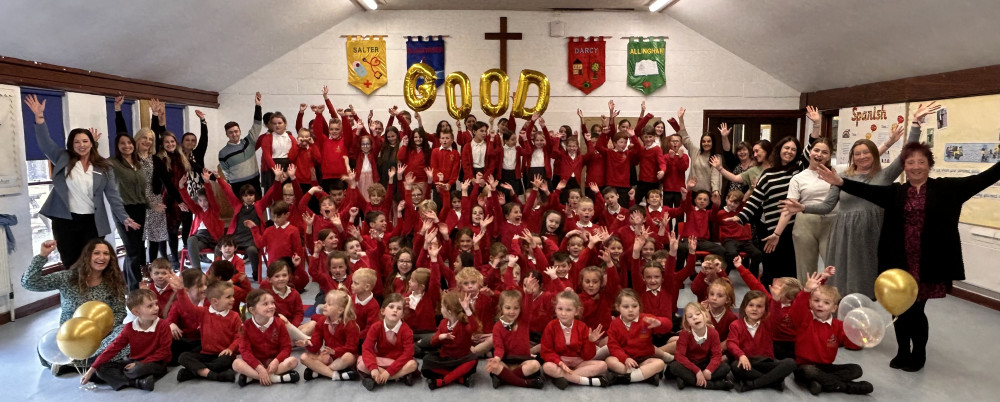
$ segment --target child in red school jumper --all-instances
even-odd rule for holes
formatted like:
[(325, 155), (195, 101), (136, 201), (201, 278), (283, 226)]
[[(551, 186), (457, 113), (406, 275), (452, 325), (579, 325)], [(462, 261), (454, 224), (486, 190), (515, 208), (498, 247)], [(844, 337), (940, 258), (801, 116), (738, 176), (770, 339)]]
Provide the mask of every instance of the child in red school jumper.
[(259, 250), (254, 240), (251, 230), (245, 225), (245, 221), (249, 220), (258, 225), (262, 225), (266, 221), (265, 214), (267, 206), (271, 204), (271, 200), (263, 198), (257, 201), (255, 191), (252, 186), (245, 185), (239, 189), (240, 194), (238, 198), (224, 180), (218, 182), (233, 209), (233, 216), (227, 228), (226, 234), (233, 236), (238, 247), (245, 250), (247, 259), (251, 266), (250, 270), (252, 278), (257, 281), (259, 272)]
[(333, 290), (325, 293), (323, 314), (314, 314), (311, 319), (316, 324), (310, 340), (299, 341), (306, 346), (306, 350), (301, 357), (301, 361), (306, 367), (302, 375), (306, 381), (321, 377), (328, 377), (335, 381), (357, 380), (359, 376), (354, 368), (358, 359), (360, 332), (355, 313), (349, 296), (344, 290)]
[(427, 353), (424, 357), (421, 373), (427, 380), (428, 387), (433, 390), (456, 382), (471, 387), (472, 383), (471, 378), (475, 371), (477, 363), (476, 355), (470, 353), (472, 342), (472, 335), (480, 331), (480, 324), (477, 320), (471, 308), (471, 299), (469, 295), (461, 292), (447, 292), (442, 296), (441, 307), (441, 313), (444, 318), (438, 326), (437, 330), (430, 339), (431, 346), (440, 347), (436, 351)]
[(211, 184), (213, 176), (206, 170), (202, 174), (205, 185), (198, 193), (196, 201), (192, 199), (187, 190), (187, 177), (179, 182), (179, 188), (182, 200), (194, 217), (188, 239), (187, 248), (192, 260), (200, 266), (200, 260), (197, 256), (203, 248), (214, 248), (217, 242), (225, 232), (224, 224), (219, 217), (219, 206), (214, 195)]
[(362, 337), (367, 335), (367, 331), (370, 326), (379, 320), (379, 310), (375, 295), (373, 291), (378, 281), (378, 276), (375, 271), (369, 268), (361, 268), (354, 271), (351, 275), (351, 284), (350, 289), (353, 302), (353, 309), (356, 315), (356, 321), (360, 328), (360, 333)]
[(601, 230), (605, 230), (607, 229), (603, 226), (594, 222), (596, 216), (595, 203), (590, 198), (582, 197), (577, 203), (574, 218), (567, 218), (567, 227), (573, 229), (577, 229), (588, 232), (592, 235)]
[[(173, 295), (167, 305), (169, 312), (165, 321), (168, 325), (173, 340), (171, 344), (171, 364), (177, 364), (177, 359), (183, 352), (196, 351), (200, 345), (201, 331), (201, 321), (195, 317), (183, 314), (183, 309), (178, 301), (180, 293), (184, 293), (192, 303), (198, 306), (203, 306), (207, 303), (205, 298), (206, 286), (206, 277), (199, 269), (189, 269), (182, 271), (179, 282), (183, 285), (183, 291), (174, 290)], [(171, 273), (168, 277), (176, 276)]]
[[(540, 371), (540, 363), (531, 357), (531, 346), (530, 335), (534, 297), (527, 292), (523, 293), (517, 290), (506, 290), (499, 295), (498, 319), (493, 328), (494, 349), (492, 358), (487, 360), (486, 369), (490, 374), (493, 387), (498, 388), (502, 383), (520, 387), (541, 389), (543, 385), (542, 376), (534, 375)], [(524, 282), (524, 286), (539, 290), (540, 284), (535, 276), (526, 276)], [(551, 320), (551, 315), (547, 318)]]
[[(265, 228), (262, 233), (255, 223), (248, 220), (243, 223), (250, 228), (257, 247), (265, 249), (269, 261), (277, 261), (282, 258), (291, 258), (295, 255), (301, 256), (305, 255), (298, 229), (289, 222), (289, 205), (283, 201), (278, 201), (272, 208), (272, 215), (275, 225)], [(304, 291), (306, 285), (310, 281), (305, 269), (297, 269), (292, 272), (292, 267), (288, 267), (290, 271), (291, 281), (296, 290)]]
[[(521, 273), (521, 277), (526, 277), (528, 272), (542, 272), (550, 265), (543, 248), (543, 239), (539, 236), (532, 233), (526, 229), (522, 234), (513, 239), (509, 255), (517, 258), (517, 261), (521, 262), (524, 268)], [(525, 248), (529, 252), (522, 252)]]
[(285, 259), (279, 259), (269, 264), (267, 271), (267, 280), (261, 282), (260, 288), (268, 292), (273, 298), (277, 315), (293, 341), (308, 339), (298, 328), (302, 323), (304, 316), (304, 309), (301, 296), (290, 284), (291, 264)]
[(554, 317), (554, 296), (560, 292), (554, 292), (546, 291), (542, 285), (542, 279), (544, 274), (537, 272), (529, 272), (523, 276), (525, 279), (532, 278), (534, 281), (526, 282), (522, 285), (522, 290), (526, 296), (531, 299), (531, 310), (525, 309), (526, 313), (530, 314), (530, 326), (529, 337), (532, 347), (532, 355), (537, 354), (540, 350), (539, 344), (543, 332), (546, 326)]
[(524, 173), (527, 173), (526, 178), (532, 178), (536, 175), (546, 178), (551, 178), (553, 174), (550, 161), (551, 157), (549, 153), (551, 138), (541, 132), (535, 132), (534, 123), (541, 117), (537, 113), (532, 115), (528, 121), (519, 133), (523, 147), (530, 150), (530, 153), (521, 158), (524, 164), (522, 168)]
[(230, 235), (226, 235), (219, 239), (218, 245), (219, 252), (216, 256), (215, 261), (226, 261), (233, 265), (234, 274), (231, 278), (232, 282), (236, 288), (234, 296), (236, 300), (237, 305), (245, 301), (245, 296), (252, 288), (252, 283), (246, 274), (246, 270), (244, 261), (236, 252), (236, 248), (235, 239)]
[(513, 195), (520, 195), (524, 193), (524, 173), (525, 159), (530, 158), (532, 154), (532, 149), (528, 147), (525, 141), (521, 141), (517, 132), (502, 126), (499, 130), (503, 143), (498, 156), (501, 160), (497, 165), (497, 172), (492, 174), (496, 177), (500, 177), (501, 182), (511, 184), (515, 191)]
[(636, 193), (636, 198), (640, 203), (645, 199), (650, 190), (659, 190), (661, 181), (664, 177), (666, 172), (666, 162), (665, 157), (660, 147), (660, 141), (655, 132), (653, 126), (646, 126), (646, 123), (652, 118), (652, 114), (645, 114), (636, 125), (635, 132), (641, 134), (642, 144), (633, 160), (633, 165), (639, 165), (638, 181)]
[[(594, 194), (594, 203), (598, 220), (602, 224), (608, 228), (610, 233), (617, 233), (620, 229), (629, 225), (627, 220), (630, 215), (630, 205), (622, 205), (617, 190), (612, 187), (606, 187), (601, 191), (595, 182), (589, 182), (588, 187)], [(627, 204), (632, 204), (631, 200)]]
[[(667, 137), (667, 148), (664, 157), (667, 169), (662, 182), (662, 189), (664, 193), (664, 204), (670, 207), (676, 207), (681, 201), (682, 196), (681, 191), (685, 186), (685, 175), (690, 163), (690, 157), (684, 152), (682, 136), (676, 132)], [(679, 129), (675, 122), (671, 119), (671, 126), (674, 127), (675, 131)]]
[(555, 308), (556, 318), (548, 323), (542, 336), (540, 357), (544, 360), (542, 369), (556, 387), (563, 390), (571, 383), (587, 386), (606, 387), (607, 382), (604, 376), (608, 365), (602, 360), (593, 360), (596, 353), (596, 341), (604, 336), (604, 331), (598, 328), (592, 329), (576, 318), (583, 313), (581, 303), (576, 293), (568, 290), (557, 294)]
[(796, 382), (807, 385), (811, 394), (817, 395), (823, 392), (841, 392), (860, 395), (869, 394), (874, 390), (872, 384), (866, 381), (855, 381), (863, 375), (862, 368), (856, 364), (834, 364), (840, 345), (855, 350), (861, 349), (849, 340), (843, 331), (843, 322), (835, 317), (840, 297), (839, 293), (835, 287), (820, 285), (824, 278), (824, 273), (811, 273), (807, 282), (793, 303), (790, 314), (797, 332), (795, 348), (796, 362), (799, 366), (794, 372)]
[(178, 302), (185, 315), (189, 315), (199, 322), (202, 329), (201, 346), (199, 352), (184, 352), (178, 358), (178, 362), (183, 366), (178, 372), (176, 381), (181, 382), (201, 378), (230, 384), (236, 380), (236, 373), (232, 369), (232, 364), (238, 352), (239, 334), (242, 324), (239, 313), (233, 309), (235, 301), (233, 284), (226, 281), (215, 281), (206, 291), (206, 297), (210, 303), (208, 307), (195, 306), (184, 292), (178, 291)]
[[(675, 236), (671, 236), (670, 243), (670, 253), (665, 262), (670, 269), (665, 269), (659, 261), (642, 262), (639, 258), (640, 248), (644, 241), (636, 241), (633, 250), (632, 256), (633, 278), (641, 278), (643, 284), (635, 287), (646, 312), (654, 316), (659, 317), (668, 332), (673, 328), (673, 318), (677, 311), (677, 300), (684, 281), (695, 269), (696, 259), (693, 254), (689, 255), (684, 270), (676, 272), (672, 269), (679, 243)], [(668, 344), (669, 337), (654, 335), (654, 342), (658, 347)]]
[(324, 109), (322, 105), (316, 107), (316, 116), (313, 122), (313, 133), (322, 158), (322, 175), (321, 180), (324, 188), (329, 188), (330, 184), (348, 174), (350, 170), (348, 160), (351, 150), (351, 146), (354, 142), (354, 135), (351, 122), (346, 114), (339, 115), (328, 98), (328, 87), (324, 85), (323, 96), (332, 116), (328, 124), (322, 114)]
[[(612, 318), (611, 313), (617, 293), (621, 290), (619, 281), (618, 270), (615, 266), (608, 252), (604, 251), (601, 255), (601, 259), (605, 262), (605, 267), (602, 274), (602, 269), (594, 266), (590, 266), (583, 269), (579, 276), (581, 292), (578, 292), (583, 308), (580, 319), (589, 326), (602, 330), (608, 328)], [(606, 346), (606, 337), (597, 340), (599, 346)]]
[[(720, 256), (725, 255), (725, 250), (719, 243), (711, 241), (710, 228), (709, 224), (713, 216), (717, 214), (720, 203), (718, 195), (709, 210), (709, 193), (704, 190), (694, 192), (694, 205), (685, 199), (682, 200), (680, 209), (684, 212), (685, 224), (683, 232), (679, 234), (682, 239), (679, 252), (679, 258), (685, 258), (687, 253), (686, 240), (691, 237), (696, 237), (698, 241), (697, 251), (705, 251)], [(692, 179), (688, 182), (691, 187), (696, 184), (696, 180)]]
[(659, 374), (664, 370), (665, 364), (657, 355), (658, 351), (653, 344), (653, 333), (667, 333), (670, 329), (669, 318), (665, 323), (663, 318), (643, 313), (639, 295), (631, 289), (623, 289), (619, 293), (615, 302), (615, 308), (619, 313), (619, 317), (611, 322), (608, 331), (608, 346), (610, 355), (606, 360), (608, 368), (612, 373), (610, 384), (630, 384), (644, 381), (655, 386), (659, 384)]
[(425, 137), (421, 129), (418, 132), (402, 136), (397, 157), (398, 161), (406, 167), (406, 171), (413, 173), (415, 182), (420, 186), (421, 190), (425, 190), (428, 179), (426, 172), (426, 168), (430, 166), (431, 151), (431, 147)]
[(728, 365), (722, 363), (722, 350), (718, 333), (710, 323), (710, 317), (708, 312), (702, 305), (692, 302), (685, 307), (682, 325), (683, 329), (678, 337), (675, 358), (669, 365), (670, 372), (677, 377), (677, 387), (682, 390), (687, 384), (708, 389), (729, 390), (733, 388), (733, 384), (726, 378), (730, 370)]
[(775, 278), (769, 288), (765, 288), (759, 281), (755, 275), (742, 265), (741, 257), (735, 257), (734, 262), (741, 277), (750, 289), (764, 292), (768, 298), (768, 316), (776, 322), (773, 335), (773, 348), (776, 359), (794, 358), (796, 331), (790, 315), (792, 302), (803, 287), (798, 279), (789, 277)]
[(458, 289), (457, 289), (470, 297), (471, 306), (476, 318), (482, 325), (481, 330), (485, 328), (485, 332), (477, 331), (473, 336), (472, 342), (474, 346), (472, 352), (477, 355), (483, 355), (493, 348), (492, 334), (490, 330), (495, 321), (496, 311), (496, 292), (483, 286), (483, 278), (481, 273), (474, 268), (464, 268), (455, 274)]
[(493, 216), (501, 216), (504, 218), (498, 220), (497, 234), (502, 241), (509, 242), (517, 233), (521, 233), (528, 227), (522, 220), (522, 207), (514, 200), (505, 203), (501, 209), (497, 194), (495, 192), (490, 197), (488, 202)]
[[(320, 294), (326, 295), (325, 293), (336, 288), (347, 279), (347, 263), (348, 259), (345, 253), (339, 250), (340, 241), (333, 229), (324, 229), (318, 233), (317, 239), (313, 244), (313, 251), (308, 261), (308, 272), (314, 282), (318, 284), (320, 288)], [(331, 273), (329, 260), (333, 254), (338, 254), (343, 266), (336, 274)], [(322, 300), (322, 296), (317, 296), (316, 304), (320, 304)]]
[(362, 357), (358, 362), (357, 367), (362, 379), (362, 386), (369, 391), (374, 391), (376, 385), (383, 385), (389, 380), (401, 380), (408, 385), (412, 385), (420, 376), (417, 363), (414, 359), (413, 333), (403, 319), (405, 302), (402, 296), (394, 292), (384, 298), (381, 311), (382, 320), (372, 325), (362, 345)]
[[(395, 215), (395, 210), (393, 205), (394, 189), (395, 185), (393, 183), (396, 171), (394, 166), (389, 169), (389, 187), (384, 186), (380, 183), (373, 183), (368, 188), (368, 202), (363, 209), (365, 213), (375, 211), (382, 212), (387, 218)], [(390, 219), (387, 223), (387, 231), (392, 231), (395, 226)]]
[[(709, 287), (716, 280), (720, 278), (728, 278), (726, 272), (726, 265), (721, 256), (713, 254), (704, 257), (701, 265), (701, 269), (691, 282), (691, 291), (696, 297), (699, 303), (707, 300)], [(701, 242), (693, 237), (688, 239), (689, 251), (691, 250), (690, 243), (695, 242), (696, 246)]]
[(731, 359), (731, 369), (736, 381), (736, 389), (740, 392), (769, 387), (782, 392), (784, 379), (796, 369), (795, 359), (787, 358), (775, 361), (772, 340), (774, 330), (778, 321), (768, 315), (768, 294), (759, 290), (751, 290), (745, 295), (740, 308), (740, 319), (731, 323), (726, 349)]
[[(531, 187), (527, 192), (524, 209), (522, 210), (523, 216), (522, 220), (531, 228), (540, 227), (546, 212), (551, 210), (560, 213), (560, 219), (565, 218), (562, 214), (570, 208), (562, 205), (559, 201), (561, 190), (565, 186), (565, 182), (559, 182), (554, 190), (550, 194), (547, 182), (537, 175), (531, 181)], [(570, 201), (575, 207), (575, 203), (579, 200), (579, 189), (570, 190)], [(543, 193), (545, 200), (541, 199)], [(574, 200), (574, 194), (578, 195)]]
[[(507, 248), (499, 242), (495, 242), (490, 246), (488, 255), (489, 259), (487, 263), (483, 264), (480, 257), (480, 253), (474, 251), (474, 263), (483, 278), (482, 285), (487, 288), (494, 290), (501, 290), (503, 287), (503, 277), (502, 268), (508, 264)], [(510, 241), (515, 243), (515, 240)]]
[(417, 257), (413, 250), (408, 247), (403, 247), (394, 257), (390, 266), (392, 270), (385, 278), (384, 285), (385, 294), (396, 293), (402, 294), (408, 289), (410, 276), (414, 269), (415, 263)]
[(297, 358), (290, 356), (292, 344), (287, 331), (283, 325), (275, 320), (276, 308), (273, 295), (262, 289), (254, 289), (247, 297), (247, 306), (251, 317), (244, 322), (239, 346), (241, 356), (235, 360), (232, 367), (238, 374), (237, 383), (242, 387), (253, 381), (258, 381), (266, 387), (276, 383), (296, 383), (300, 377), (294, 369), (300, 364)]
[(275, 195), (276, 199), (283, 201), (289, 205), (289, 222), (299, 230), (300, 236), (306, 233), (307, 228), (302, 217), (306, 214), (313, 214), (308, 203), (313, 200), (307, 200), (307, 203), (299, 205), (303, 197), (303, 193), (297, 180), (288, 180), (297, 174), (297, 169), (294, 165), (290, 165), (287, 172), (282, 172), (275, 174), (276, 179), (275, 183), (284, 183), (274, 191), (280, 191), (280, 193)]
[[(546, 210), (543, 214), (541, 220), (540, 228), (538, 235), (542, 241), (542, 247), (545, 255), (549, 260), (553, 254), (558, 251), (563, 235), (563, 218), (562, 214), (554, 210)], [(539, 271), (544, 271), (545, 265), (543, 265), (538, 268)]]
[(719, 229), (719, 240), (725, 251), (724, 257), (727, 262), (739, 257), (739, 252), (746, 252), (748, 264), (755, 272), (762, 257), (761, 250), (754, 246), (751, 240), (751, 232), (748, 226), (740, 224), (738, 216), (749, 197), (750, 192), (745, 195), (740, 190), (731, 190), (726, 197), (726, 206), (715, 214), (715, 220)]
[(354, 174), (355, 180), (358, 184), (358, 191), (363, 197), (363, 202), (367, 203), (370, 201), (368, 189), (372, 184), (381, 182), (376, 162), (376, 159), (381, 149), (383, 138), (379, 136), (374, 136), (368, 135), (367, 130), (362, 128), (362, 134), (356, 137), (353, 152), (356, 161)]
[(422, 250), (417, 265), (421, 265), (420, 261), (426, 259), (428, 268), (417, 268), (409, 277), (408, 290), (404, 295), (405, 301), (406, 321), (408, 326), (414, 334), (414, 341), (420, 347), (429, 346), (430, 335), (436, 330), (435, 312), (440, 300), (440, 269), (439, 254), (441, 247), (439, 243), (435, 241), (429, 243), (425, 242), (426, 252)]
[(710, 314), (711, 322), (713, 326), (719, 334), (721, 343), (721, 347), (725, 350), (726, 346), (726, 339), (728, 339), (730, 324), (739, 319), (738, 315), (732, 311), (735, 306), (735, 293), (731, 283), (727, 277), (714, 280), (709, 286), (708, 291), (708, 298), (702, 304)]
[[(149, 391), (153, 391), (156, 380), (167, 373), (167, 364), (171, 358), (170, 345), (171, 341), (170, 332), (167, 323), (159, 318), (156, 295), (148, 289), (137, 289), (130, 292), (126, 300), (127, 306), (136, 318), (130, 324), (125, 324), (121, 332), (115, 339), (97, 358), (80, 380), (81, 384), (86, 385), (94, 374), (118, 392), (128, 386)], [(126, 346), (130, 347), (128, 361), (110, 361)]]
[(168, 281), (169, 277), (172, 273), (172, 269), (169, 261), (165, 258), (160, 258), (153, 260), (149, 267), (149, 275), (153, 283), (148, 287), (156, 296), (161, 318), (166, 318), (169, 311), (169, 307), (168, 303), (172, 298), (174, 291), (169, 285)]
[(578, 133), (569, 133), (566, 135), (561, 135), (560, 138), (565, 140), (565, 150), (559, 145), (559, 141), (551, 141), (550, 148), (550, 153), (555, 162), (555, 167), (554, 174), (562, 181), (567, 181), (568, 188), (578, 188), (583, 186), (583, 177), (582, 172), (584, 165), (585, 157), (580, 151), (580, 146), (578, 137)]
[(476, 122), (472, 127), (472, 135), (471, 140), (464, 143), (461, 154), (461, 167), (465, 179), (469, 179), (474, 178), (476, 173), (482, 173), (492, 175), (496, 174), (497, 168), (497, 164), (500, 160), (502, 151), (499, 142), (495, 134), (489, 135), (489, 125), (484, 122)]
[(309, 188), (319, 185), (315, 167), (322, 161), (322, 157), (320, 153), (320, 146), (315, 145), (314, 134), (307, 128), (297, 128), (297, 142), (299, 146), (299, 151), (292, 165), (296, 167), (296, 173), (293, 179), (299, 182), (299, 189), (301, 193), (307, 192)]

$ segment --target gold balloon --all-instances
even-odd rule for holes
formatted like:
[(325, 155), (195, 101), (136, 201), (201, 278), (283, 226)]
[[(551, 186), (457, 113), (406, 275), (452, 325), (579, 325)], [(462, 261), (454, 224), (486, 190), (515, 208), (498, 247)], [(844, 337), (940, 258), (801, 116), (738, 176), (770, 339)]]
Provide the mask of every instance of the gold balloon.
[(94, 321), (98, 328), (102, 338), (108, 335), (114, 327), (114, 313), (108, 305), (99, 301), (91, 301), (85, 303), (78, 307), (73, 316), (75, 318), (86, 318)]
[[(407, 106), (417, 112), (423, 111), (431, 107), (436, 98), (437, 88), (435, 83), (436, 77), (434, 68), (425, 63), (416, 63), (409, 68), (404, 79), (404, 98)], [(418, 86), (417, 81), (418, 77), (424, 77), (424, 83)]]
[(875, 282), (874, 290), (878, 302), (892, 315), (897, 316), (904, 312), (913, 305), (918, 295), (918, 284), (911, 274), (901, 269), (889, 269), (878, 276)]
[[(509, 94), (509, 77), (503, 70), (496, 68), (485, 71), (482, 75), (480, 83), (480, 97), (481, 107), (484, 113), (490, 117), (501, 117), (507, 112), (509, 105), (508, 92)], [(492, 82), (498, 82), (499, 92), (498, 101), (495, 105), (492, 101)]]
[[(472, 106), (470, 78), (463, 72), (451, 72), (445, 79), (445, 93), (447, 104), (448, 113), (453, 119), (462, 120), (469, 116)], [(458, 85), (462, 98), (462, 103), (458, 104), (455, 98), (455, 86)]]
[(99, 326), (92, 320), (87, 318), (77, 317), (66, 321), (59, 329), (56, 340), (59, 348), (65, 355), (71, 358), (79, 360), (89, 358), (96, 352), (99, 347), (103, 337), (100, 333)]
[[(515, 117), (522, 118), (527, 118), (536, 113), (543, 114), (549, 104), (550, 87), (548, 79), (543, 73), (533, 70), (522, 70), (519, 77), (518, 83), (513, 106), (513, 110)], [(525, 108), (525, 103), (528, 91), (528, 87), (533, 84), (539, 87), (539, 94), (535, 105), (531, 108)]]

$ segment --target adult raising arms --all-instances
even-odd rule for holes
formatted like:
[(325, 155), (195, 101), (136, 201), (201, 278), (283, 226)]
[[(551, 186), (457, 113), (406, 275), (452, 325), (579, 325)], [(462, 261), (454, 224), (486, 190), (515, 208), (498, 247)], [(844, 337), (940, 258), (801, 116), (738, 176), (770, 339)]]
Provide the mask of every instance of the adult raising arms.
[[(829, 243), (826, 250), (825, 264), (840, 267), (832, 279), (834, 285), (844, 294), (859, 293), (874, 297), (874, 283), (878, 273), (877, 245), (884, 212), (882, 208), (870, 202), (851, 194), (842, 192), (838, 186), (831, 186), (824, 200), (815, 202), (804, 202), (800, 199), (790, 199), (785, 202), (785, 210), (791, 214), (802, 212), (806, 214), (830, 214), (836, 206), (838, 212), (829, 234)], [(877, 149), (872, 140), (860, 139), (852, 146), (846, 170), (838, 171), (844, 179), (876, 185), (889, 185), (903, 172), (903, 159), (898, 156), (885, 169), (881, 165), (878, 155), (884, 152), (892, 144), (888, 141)], [(913, 120), (906, 143), (918, 141), (921, 130), (921, 124), (925, 116), (941, 107), (931, 103), (925, 107), (921, 105), (914, 113)]]
[(934, 164), (934, 157), (930, 147), (921, 143), (910, 143), (904, 146), (901, 156), (907, 183), (894, 183), (890, 185), (874, 185), (852, 180), (847, 180), (829, 169), (820, 169), (821, 178), (844, 191), (864, 199), (884, 208), (884, 218), (878, 246), (878, 271), (899, 267), (913, 275), (919, 286), (917, 301), (895, 321), (898, 354), (890, 362), (891, 367), (911, 371), (921, 371), (926, 360), (926, 345), (928, 340), (929, 324), (924, 309), (928, 299), (945, 297), (954, 280), (965, 280), (964, 266), (958, 224), (963, 204), (975, 195), (1000, 180), (1000, 162), (978, 174), (966, 177), (928, 178), (929, 173)]
[(76, 128), (70, 131), (65, 148), (61, 147), (52, 140), (44, 118), (45, 100), (39, 102), (35, 95), (27, 95), (24, 102), (35, 116), (35, 133), (37, 144), (52, 164), (52, 190), (39, 212), (52, 220), (52, 229), (62, 261), (67, 264), (77, 260), (84, 246), (92, 239), (109, 235), (111, 231), (104, 202), (106, 198), (111, 207), (115, 220), (121, 223), (129, 230), (137, 230), (141, 226), (131, 219), (125, 210), (111, 164), (97, 152), (94, 132), (88, 129)]

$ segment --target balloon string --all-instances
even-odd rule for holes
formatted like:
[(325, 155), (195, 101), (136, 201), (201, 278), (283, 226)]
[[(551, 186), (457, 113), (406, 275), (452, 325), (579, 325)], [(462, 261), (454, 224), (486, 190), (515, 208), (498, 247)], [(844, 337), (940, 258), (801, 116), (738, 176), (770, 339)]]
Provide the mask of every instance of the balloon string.
[(899, 316), (895, 316), (893, 319), (886, 327), (887, 328), (891, 326), (898, 320)]

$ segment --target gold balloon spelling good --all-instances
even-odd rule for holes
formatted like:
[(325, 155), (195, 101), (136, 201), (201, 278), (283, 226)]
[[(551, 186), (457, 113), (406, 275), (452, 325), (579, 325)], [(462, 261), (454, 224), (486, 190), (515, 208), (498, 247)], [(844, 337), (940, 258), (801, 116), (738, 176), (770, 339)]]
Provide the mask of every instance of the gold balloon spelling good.
[(66, 321), (60, 328), (57, 334), (57, 344), (60, 351), (68, 357), (79, 360), (91, 357), (98, 349), (103, 338), (100, 332), (99, 326), (91, 319), (80, 317), (76, 317)]
[[(448, 113), (453, 119), (460, 120), (464, 119), (470, 115), (472, 106), (471, 89), (469, 78), (464, 72), (451, 72), (445, 79), (445, 93)], [(455, 95), (455, 86), (458, 86), (461, 92), (462, 100), (461, 104), (458, 104)]]
[(102, 338), (108, 335), (114, 327), (114, 311), (106, 304), (99, 301), (90, 301), (79, 306), (74, 313), (73, 318), (86, 318), (94, 321), (97, 326)]
[[(543, 114), (549, 104), (550, 87), (548, 79), (543, 73), (533, 70), (526, 70), (521, 71), (513, 104), (513, 110), (515, 117), (522, 118), (527, 118), (536, 113)], [(539, 87), (538, 97), (535, 106), (531, 108), (525, 108), (525, 103), (528, 91), (528, 87), (533, 84)]]
[(878, 276), (875, 282), (874, 288), (877, 301), (891, 314), (894, 316), (900, 315), (913, 305), (918, 295), (918, 284), (911, 274), (901, 269), (889, 269)]
[[(423, 111), (431, 107), (434, 102), (436, 97), (437, 89), (435, 82), (436, 78), (434, 68), (425, 63), (416, 63), (409, 68), (404, 79), (404, 89), (403, 93), (405, 101), (408, 107), (417, 112)], [(417, 81), (418, 77), (424, 77), (424, 83), (418, 86)]]
[[(502, 69), (494, 68), (484, 72), (481, 77), (479, 93), (482, 111), (489, 117), (501, 117), (507, 112), (509, 104), (508, 94), (509, 92), (509, 77)], [(497, 81), (499, 89), (498, 101), (495, 105), (492, 101), (492, 83)]]

